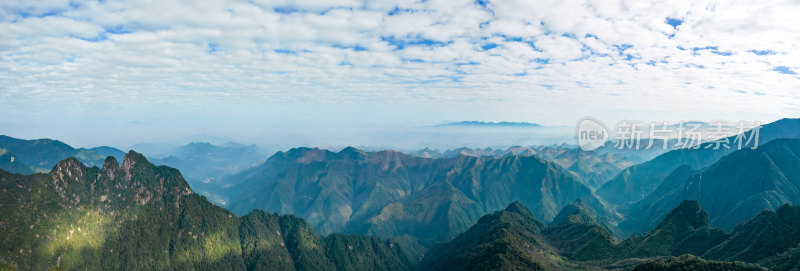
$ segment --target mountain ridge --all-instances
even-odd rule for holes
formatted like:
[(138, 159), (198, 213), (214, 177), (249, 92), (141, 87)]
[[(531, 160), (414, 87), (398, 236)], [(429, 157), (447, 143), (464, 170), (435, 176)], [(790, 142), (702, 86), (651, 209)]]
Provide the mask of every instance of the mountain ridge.
[[(551, 162), (535, 157), (510, 156), (500, 159), (463, 156), (447, 159), (434, 159), (414, 157), (396, 151), (364, 152), (351, 147), (337, 152), (313, 148), (297, 148), (284, 152), (278, 152), (261, 165), (230, 177), (230, 183), (235, 183), (228, 191), (245, 191), (246, 194), (229, 194), (230, 198), (242, 199), (229, 205), (239, 215), (257, 207), (272, 212), (297, 214), (325, 233), (340, 231), (361, 234), (375, 234), (385, 237), (409, 233), (423, 239), (432, 238), (439, 241), (450, 239), (476, 221), (482, 214), (503, 208), (510, 202), (521, 200), (530, 205), (542, 207), (533, 208), (535, 216), (546, 221), (552, 220), (560, 208), (581, 197), (609, 221), (617, 219), (616, 215), (582, 183), (580, 178)], [(438, 227), (426, 227), (432, 222)]]
[[(659, 185), (662, 180), (680, 166), (687, 165), (695, 169), (702, 169), (714, 163), (722, 157), (735, 151), (732, 144), (737, 136), (732, 136), (727, 138), (733, 148), (715, 150), (712, 143), (704, 143), (696, 149), (679, 149), (670, 151), (641, 164), (631, 166), (623, 170), (615, 177), (607, 182), (595, 192), (611, 204), (621, 204), (634, 202), (643, 199)], [(786, 118), (764, 125), (758, 131), (759, 144), (764, 144), (774, 139), (785, 138), (800, 138), (800, 119), (793, 119)], [(742, 145), (745, 149), (756, 144), (755, 140)], [(750, 137), (756, 132), (753, 130), (745, 132), (745, 139)]]
[[(728, 233), (711, 227), (708, 215), (697, 201), (683, 201), (655, 228), (643, 235), (618, 242), (600, 225), (601, 221), (584, 199), (578, 199), (562, 209), (550, 225), (538, 222), (533, 211), (518, 201), (513, 201), (501, 210), (480, 217), (475, 224), (452, 240), (427, 249), (413, 238), (401, 236), (383, 239), (377, 237), (339, 234), (318, 235), (308, 223), (296, 216), (272, 214), (257, 210), (240, 217), (207, 201), (204, 197), (193, 192), (178, 170), (165, 166), (154, 166), (142, 155), (132, 151), (126, 154), (121, 164), (113, 157), (106, 157), (102, 168), (86, 166), (74, 157), (59, 161), (50, 172), (22, 175), (0, 171), (0, 211), (6, 215), (0, 217), (0, 264), (9, 268), (34, 269), (54, 268), (103, 270), (129, 267), (154, 270), (179, 269), (217, 270), (480, 270), (489, 269), (570, 270), (578, 268), (604, 268), (632, 261), (629, 268), (636, 270), (661, 266), (722, 266), (736, 270), (760, 270), (757, 265), (725, 261), (741, 261), (763, 264), (767, 267), (787, 267), (800, 240), (800, 205), (783, 205), (775, 211), (765, 211)], [(353, 149), (339, 154), (346, 159), (361, 154)], [(309, 157), (288, 155), (301, 160)], [(656, 257), (642, 260), (630, 257)], [(687, 253), (703, 257), (680, 256)], [(118, 253), (136, 250), (136, 254)]]
[(774, 210), (786, 203), (800, 204), (800, 173), (797, 169), (800, 165), (800, 139), (775, 139), (754, 150), (749, 149), (737, 151), (721, 158), (717, 162), (702, 170), (694, 170), (687, 166), (678, 168), (657, 187), (650, 195), (629, 207), (631, 211), (623, 213), (632, 219), (621, 222), (620, 227), (627, 232), (637, 233), (649, 227), (653, 221), (664, 215), (665, 210), (683, 200), (692, 199), (699, 200), (710, 214), (711, 223), (728, 231), (738, 224), (754, 217), (763, 210)]
[(126, 153), (111, 147), (104, 146), (87, 149), (85, 148), (75, 148), (59, 140), (47, 139), (38, 139), (28, 140), (15, 138), (3, 135), (0, 135), (0, 148), (5, 149), (9, 152), (14, 154), (19, 162), (34, 168), (34, 171), (46, 171), (54, 166), (57, 162), (70, 157), (74, 157), (89, 165), (101, 165), (107, 156), (111, 155), (120, 158)]
[[(775, 233), (787, 237), (787, 241), (777, 241), (774, 235), (763, 235), (751, 231), (757, 228), (739, 229), (729, 235), (708, 225), (708, 215), (696, 201), (684, 201), (680, 206), (676, 207), (660, 225), (641, 236), (632, 237), (617, 243), (600, 226), (587, 224), (579, 220), (566, 220), (547, 227), (531, 216), (524, 215), (527, 209), (517, 202), (511, 204), (506, 209), (482, 216), (479, 222), (450, 242), (437, 245), (429, 250), (421, 266), (425, 270), (484, 270), (488, 269), (511, 270), (517, 269), (534, 270), (597, 270), (601, 269), (622, 270), (698, 270), (706, 267), (712, 270), (765, 270), (757, 261), (770, 268), (783, 266), (785, 259), (791, 259), (794, 251), (788, 244), (800, 241), (800, 236), (793, 235), (786, 231)], [(739, 236), (749, 236), (748, 243), (768, 245), (775, 242), (781, 242), (782, 245), (750, 257), (745, 257), (741, 250), (747, 251), (747, 244), (734, 245), (744, 238)], [(783, 207), (780, 212), (800, 215), (800, 205)], [(763, 216), (788, 218), (786, 214), (779, 215), (767, 213)], [(800, 220), (793, 220), (781, 228), (788, 229)], [(714, 251), (726, 252), (731, 256), (713, 255)], [(758, 248), (749, 251), (762, 251)]]
[[(22, 269), (44, 269), (49, 268), (101, 270), (129, 268), (155, 270), (189, 269), (208, 270), (255, 270), (272, 266), (284, 269), (347, 270), (414, 270), (424, 248), (411, 239), (400, 237), (383, 241), (374, 237), (336, 235), (320, 236), (300, 218), (255, 211), (242, 218), (207, 201), (204, 197), (194, 193), (176, 169), (150, 164), (143, 155), (130, 151), (120, 165), (113, 156), (105, 159), (103, 168), (87, 167), (75, 158), (68, 158), (58, 162), (49, 173), (26, 175), (12, 174), (0, 169), (0, 210), (4, 214), (0, 219), (0, 259)], [(283, 262), (272, 260), (279, 255), (287, 256)], [(264, 252), (265, 245), (275, 248)]]

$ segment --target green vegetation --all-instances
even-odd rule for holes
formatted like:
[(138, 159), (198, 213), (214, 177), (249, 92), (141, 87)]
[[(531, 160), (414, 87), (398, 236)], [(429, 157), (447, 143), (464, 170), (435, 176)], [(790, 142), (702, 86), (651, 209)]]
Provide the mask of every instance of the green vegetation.
[(13, 154), (4, 149), (0, 148), (0, 168), (12, 173), (27, 174), (25, 175), (32, 174), (38, 172), (45, 171), (45, 170), (30, 166), (24, 163), (18, 158)]
[[(661, 182), (680, 166), (687, 165), (695, 169), (701, 169), (710, 165), (717, 161), (722, 157), (733, 152), (736, 148), (715, 150), (704, 145), (697, 149), (682, 149), (670, 151), (644, 163), (632, 166), (622, 171), (613, 179), (606, 183), (597, 190), (597, 194), (605, 200), (614, 204), (619, 204), (633, 202), (643, 199), (659, 186)], [(785, 138), (800, 138), (800, 119), (782, 119), (762, 127), (759, 132), (759, 143), (764, 144), (774, 139)], [(728, 142), (733, 142), (734, 137), (730, 137)], [(753, 132), (746, 132), (747, 137)]]
[(6, 163), (2, 157), (4, 151), (0, 151), (0, 168), (12, 173), (30, 174), (34, 172), (44, 172), (53, 167), (56, 163), (69, 157), (73, 157), (90, 166), (99, 166), (103, 165), (105, 158), (109, 156), (113, 156), (120, 160), (125, 153), (120, 150), (108, 147), (100, 147), (89, 149), (77, 149), (57, 140), (48, 139), (26, 140), (0, 135), (0, 148), (15, 156), (15, 163), (21, 164), (25, 166), (14, 165), (13, 163)]
[(563, 261), (556, 255), (552, 254), (545, 244), (539, 240), (538, 233), (544, 226), (534, 218), (530, 212), (516, 201), (504, 210), (482, 217), (477, 224), (451, 242), (438, 245), (432, 248), (426, 256), (422, 266), (422, 270), (544, 270), (559, 266)]
[(772, 270), (800, 270), (800, 245), (787, 251), (766, 259), (760, 262), (759, 264)]
[[(642, 202), (614, 206), (630, 217), (620, 227), (630, 230), (648, 226), (649, 231), (617, 242), (619, 215), (593, 194), (576, 175), (551, 162), (534, 157), (509, 156), (499, 159), (462, 156), (448, 159), (417, 158), (390, 151), (367, 153), (350, 147), (337, 153), (314, 149), (296, 149), (273, 156), (267, 162), (232, 177), (229, 196), (240, 190), (242, 199), (232, 206), (242, 217), (209, 202), (194, 192), (176, 169), (153, 165), (139, 153), (129, 152), (121, 165), (112, 155), (88, 168), (81, 162), (101, 152), (113, 153), (114, 149), (76, 150), (83, 158), (68, 158), (54, 164), (52, 170), (28, 175), (0, 172), (0, 270), (440, 270), (573, 270), (578, 269), (675, 270), (797, 270), (800, 257), (800, 207), (786, 204), (800, 201), (800, 139), (776, 139), (756, 150), (736, 151), (700, 171), (685, 165), (674, 168)], [(17, 141), (0, 138), (13, 146), (39, 146), (71, 152), (57, 141)], [(0, 149), (0, 157), (24, 166), (23, 160), (5, 149)], [(728, 233), (712, 226), (715, 222), (724, 225), (743, 221)], [(51, 159), (48, 153), (35, 151), (27, 159)], [(315, 227), (324, 232), (345, 231), (321, 236)], [(483, 215), (508, 203), (504, 210)], [(273, 214), (252, 208), (262, 206)]]
[[(215, 192), (226, 185), (219, 180), (223, 176), (235, 173), (264, 161), (265, 155), (261, 149), (254, 145), (244, 145), (231, 142), (218, 146), (200, 142), (194, 142), (189, 144), (166, 151), (163, 158), (150, 160), (157, 165), (165, 165), (179, 169), (187, 180), (195, 192), (208, 197), (216, 203), (223, 206), (228, 202), (227, 198)], [(24, 140), (0, 135), (0, 169), (13, 173), (30, 174), (47, 171), (54, 166), (56, 162), (72, 157), (89, 166), (102, 166), (106, 157), (112, 156), (121, 161), (125, 153), (118, 149), (105, 146), (90, 148), (75, 148), (57, 140), (46, 139)]]
[(636, 163), (640, 163), (651, 159), (660, 154), (667, 152), (657, 145), (649, 150), (618, 150), (611, 141), (595, 151), (583, 151), (579, 147), (565, 144), (559, 145), (531, 146), (512, 146), (506, 149), (478, 148), (472, 148), (462, 147), (441, 152), (427, 148), (420, 150), (408, 152), (409, 155), (426, 158), (454, 158), (458, 156), (471, 156), (496, 159), (511, 156), (535, 156), (554, 163), (578, 175), (586, 185), (592, 188), (596, 188), (615, 176), (624, 169)]
[(720, 242), (726, 237), (724, 232), (709, 226), (708, 213), (701, 209), (698, 201), (684, 201), (667, 216), (658, 227), (640, 236), (634, 236), (620, 243), (617, 247), (616, 258), (645, 257), (690, 254), (699, 255)]
[(738, 260), (748, 262), (757, 262), (761, 260), (781, 253), (798, 246), (800, 242), (800, 205), (783, 205), (775, 211), (764, 211), (754, 218), (738, 226), (731, 232), (726, 240), (703, 254), (703, 257), (726, 260)]
[(61, 161), (47, 174), (21, 175), (0, 171), (0, 256), (3, 269), (45, 270), (50, 269), (75, 270), (115, 270), (126, 269), (149, 270), (262, 270), (267, 269), (298, 270), (414, 270), (424, 249), (410, 240), (380, 242), (376, 237), (344, 236), (319, 236), (301, 219), (291, 216), (271, 215), (258, 211), (239, 219), (232, 213), (214, 205), (192, 191), (177, 170), (163, 166), (155, 167), (138, 153), (129, 152), (121, 167), (113, 157), (107, 158), (102, 169), (95, 167), (88, 168), (74, 158)]
[(695, 271), (714, 270), (737, 271), (760, 271), (765, 269), (757, 265), (738, 262), (731, 262), (709, 261), (690, 255), (684, 255), (679, 257), (670, 257), (652, 260), (636, 265), (633, 271)]
[(535, 157), (510, 156), (496, 159), (466, 156), (444, 159), (432, 159), (410, 156), (394, 151), (367, 153), (350, 147), (337, 153), (318, 149), (299, 148), (273, 155), (262, 165), (232, 176), (225, 182), (233, 185), (227, 191), (228, 198), (242, 199), (231, 203), (228, 207), (238, 214), (244, 214), (253, 209), (261, 209), (270, 212), (291, 213), (303, 218), (316, 229), (326, 234), (336, 232), (376, 235), (385, 238), (406, 234), (425, 240), (440, 242), (451, 240), (477, 222), (481, 215), (503, 208), (515, 200), (531, 208), (532, 215), (541, 221), (551, 221), (561, 208), (581, 197), (603, 220), (612, 221), (619, 219), (615, 213), (593, 194), (580, 178), (554, 163)]
[(18, 270), (18, 269), (15, 263), (11, 262), (8, 262), (1, 257), (0, 258), (0, 271), (11, 271)]
[(710, 224), (725, 230), (731, 230), (737, 225), (754, 217), (764, 210), (774, 210), (784, 204), (790, 203), (795, 204), (800, 203), (800, 171), (797, 166), (800, 161), (800, 139), (776, 139), (760, 146), (754, 150), (748, 149), (734, 152), (706, 168), (699, 171), (692, 170), (687, 166), (679, 167), (668, 177), (646, 198), (632, 205), (626, 215), (632, 218), (621, 223), (621, 228), (634, 234), (652, 228), (652, 222), (662, 220), (671, 209), (685, 199), (694, 199), (700, 202), (709, 213)]
[(596, 214), (589, 208), (588, 208), (583, 200), (580, 199), (566, 207), (558, 214), (549, 227), (542, 230), (541, 233), (547, 242), (555, 247), (560, 251), (562, 255), (571, 260), (578, 261), (582, 261), (611, 258), (614, 256), (616, 239), (609, 232), (616, 227), (610, 225), (598, 218)]
[(559, 220), (546, 228), (532, 216), (523, 206), (515, 202), (505, 210), (482, 217), (477, 224), (451, 242), (434, 246), (427, 254), (422, 265), (424, 270), (515, 270), (519, 269), (570, 270), (576, 269), (653, 270), (763, 270), (762, 266), (780, 270), (791, 270), (797, 267), (800, 220), (800, 206), (783, 206), (775, 212), (767, 211), (728, 234), (709, 225), (708, 214), (702, 210), (697, 201), (686, 201), (672, 211), (658, 227), (640, 236), (634, 236), (617, 244), (615, 240), (578, 201), (558, 215)]
[[(558, 213), (550, 227), (539, 222), (531, 211), (516, 201), (501, 211), (481, 217), (476, 224), (450, 242), (437, 244), (428, 250), (412, 237), (403, 236), (382, 240), (377, 237), (337, 234), (319, 235), (300, 217), (254, 211), (240, 218), (228, 211), (214, 205), (192, 191), (177, 170), (163, 166), (155, 167), (139, 154), (130, 151), (121, 165), (112, 156), (106, 159), (102, 168), (87, 167), (72, 157), (57, 163), (51, 171), (27, 176), (0, 171), (0, 228), (0, 270), (30, 269), (91, 270), (141, 269), (154, 270), (509, 270), (560, 270), (617, 268), (623, 266), (640, 270), (753, 270), (761, 267), (750, 264), (710, 261), (691, 256), (672, 258), (656, 258), (663, 256), (677, 256), (688, 253), (716, 260), (734, 260), (760, 264), (779, 270), (790, 270), (796, 267), (800, 224), (800, 206), (783, 206), (774, 212), (766, 211), (728, 234), (709, 226), (709, 218), (696, 201), (686, 201), (672, 211), (659, 226), (641, 236), (632, 237), (618, 244), (608, 230), (613, 228), (582, 199), (574, 201)], [(425, 213), (420, 205), (407, 211)], [(439, 211), (451, 212), (459, 209), (448, 208)]]

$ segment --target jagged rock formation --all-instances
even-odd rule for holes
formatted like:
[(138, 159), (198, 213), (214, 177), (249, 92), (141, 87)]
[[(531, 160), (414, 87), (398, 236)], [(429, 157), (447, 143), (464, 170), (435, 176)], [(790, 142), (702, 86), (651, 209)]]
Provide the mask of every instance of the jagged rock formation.
[(415, 270), (423, 249), (415, 241), (402, 238), (383, 241), (374, 237), (333, 235), (325, 237), (318, 235), (301, 219), (291, 216), (281, 216), (258, 211), (240, 219), (230, 212), (212, 204), (193, 192), (177, 170), (164, 166), (154, 166), (138, 153), (128, 152), (121, 167), (113, 156), (106, 159), (103, 168), (86, 167), (74, 157), (58, 162), (48, 174), (16, 175), (0, 170), (0, 242), (0, 260), (18, 268), (40, 270), (51, 268), (93, 270), (139, 269), (144, 270), (260, 270), (273, 267), (285, 270), (299, 269), (330, 270)]

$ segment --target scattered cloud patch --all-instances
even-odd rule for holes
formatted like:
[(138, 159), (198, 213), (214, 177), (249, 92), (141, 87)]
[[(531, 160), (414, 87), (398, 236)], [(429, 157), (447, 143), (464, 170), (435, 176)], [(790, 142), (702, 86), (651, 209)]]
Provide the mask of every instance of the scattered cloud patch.
[(484, 50), (489, 50), (497, 47), (498, 45), (495, 43), (491, 43), (483, 45), (480, 47)]
[(669, 25), (676, 29), (684, 22), (682, 19), (668, 17), (665, 22)]
[(762, 56), (765, 55), (773, 55), (777, 54), (773, 51), (769, 50), (757, 50), (753, 49), (755, 50), (748, 50), (748, 52), (750, 52), (756, 55)]
[(282, 14), (288, 14), (299, 13), (302, 11), (300, 10), (295, 8), (287, 7), (275, 7), (277, 8), (273, 8), (273, 10), (275, 13)]
[(128, 34), (133, 32), (129, 30), (123, 25), (116, 25), (111, 27), (105, 28), (105, 33), (108, 34), (113, 34), (115, 35)]
[(388, 43), (389, 45), (394, 47), (398, 50), (402, 50), (409, 46), (416, 46), (441, 47), (445, 46), (450, 42), (445, 42), (439, 41), (418, 37), (404, 39), (402, 38), (397, 38), (393, 36), (388, 37), (381, 37), (381, 40)]
[(47, 11), (39, 13), (33, 12), (35, 13), (29, 13), (28, 11), (24, 11), (20, 10), (21, 11), (17, 11), (17, 15), (24, 19), (31, 18), (43, 18), (45, 17), (58, 15), (61, 12), (55, 10)]
[(334, 48), (352, 50), (358, 52), (367, 51), (367, 48), (364, 47), (360, 45), (347, 46), (343, 45), (333, 45), (332, 47)]
[(388, 17), (389, 16), (393, 16), (404, 13), (411, 13), (415, 10), (411, 9), (402, 9), (397, 6), (395, 6), (395, 7), (387, 12)]
[(274, 52), (279, 54), (290, 55), (295, 55), (298, 53), (296, 52), (291, 50), (281, 49), (275, 49)]
[(537, 58), (533, 60), (535, 63), (542, 64), (548, 64), (550, 63), (550, 59), (548, 58)]
[(773, 67), (773, 71), (776, 71), (782, 74), (794, 75), (798, 74), (796, 72), (788, 67), (784, 66), (778, 66), (774, 68)]
[(468, 66), (479, 65), (480, 63), (473, 61), (471, 61), (469, 62), (455, 63), (456, 66), (463, 66), (467, 65)]
[(631, 48), (633, 48), (633, 45), (629, 44), (622, 44), (620, 45), (613, 45), (617, 50), (619, 54), (619, 55), (623, 55), (625, 51)]

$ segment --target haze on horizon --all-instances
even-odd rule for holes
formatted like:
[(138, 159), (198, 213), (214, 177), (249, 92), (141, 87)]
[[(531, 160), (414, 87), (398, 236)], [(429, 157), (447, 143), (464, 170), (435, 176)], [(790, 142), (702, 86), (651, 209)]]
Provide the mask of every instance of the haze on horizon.
[(177, 1), (38, 1), (10, 0), (0, 2), (0, 123), (0, 134), (24, 138), (55, 138), (77, 146), (110, 145), (123, 148), (135, 143), (177, 140), (198, 135), (227, 138), (245, 143), (290, 145), (423, 146), (430, 143), (416, 141), (420, 128), (453, 121), (522, 121), (554, 126), (570, 126), (586, 115), (611, 123), (624, 119), (668, 121), (723, 119), (771, 121), (800, 114), (800, 8), (796, 1), (766, 2), (738, 1), (602, 1), (339, 1), (334, 5), (326, 1), (204, 1), (203, 5), (190, 5)]

